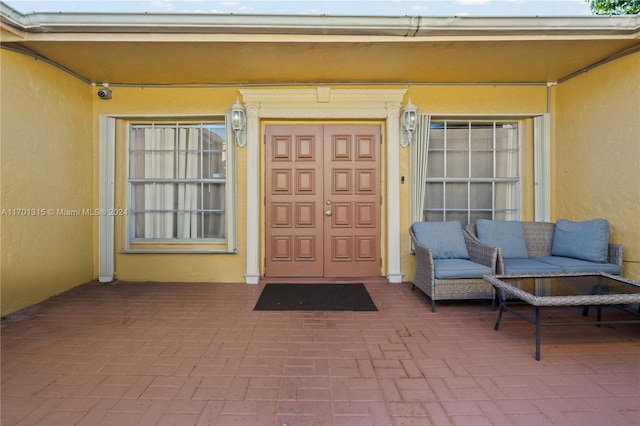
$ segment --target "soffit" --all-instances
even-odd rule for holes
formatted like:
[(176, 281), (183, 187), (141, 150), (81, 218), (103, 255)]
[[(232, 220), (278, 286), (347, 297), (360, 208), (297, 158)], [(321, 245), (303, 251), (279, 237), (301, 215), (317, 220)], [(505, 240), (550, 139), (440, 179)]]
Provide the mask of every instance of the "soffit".
[(170, 25), (172, 17), (162, 16), (156, 28), (139, 21), (142, 17), (126, 15), (117, 19), (107, 16), (78, 17), (74, 20), (59, 15), (42, 17), (22, 16), (22, 27), (9, 23), (3, 14), (3, 45), (32, 52), (65, 67), (88, 81), (99, 83), (145, 85), (273, 84), (303, 83), (543, 83), (556, 81), (630, 49), (638, 49), (640, 45), (639, 19), (538, 19), (524, 20), (396, 17), (392, 18), (340, 17), (328, 20), (317, 17), (232, 17), (226, 16), (190, 17), (189, 26)]
[(209, 84), (313, 82), (340, 83), (411, 82), (422, 83), (437, 82), (448, 83), (500, 82), (505, 83), (528, 82), (553, 82), (638, 44), (630, 40), (619, 41), (602, 40), (598, 41), (466, 41), (391, 43), (377, 42), (343, 43), (308, 43), (286, 42), (252, 43), (217, 43), (73, 42), (33, 42), (22, 45), (92, 81), (127, 84)]

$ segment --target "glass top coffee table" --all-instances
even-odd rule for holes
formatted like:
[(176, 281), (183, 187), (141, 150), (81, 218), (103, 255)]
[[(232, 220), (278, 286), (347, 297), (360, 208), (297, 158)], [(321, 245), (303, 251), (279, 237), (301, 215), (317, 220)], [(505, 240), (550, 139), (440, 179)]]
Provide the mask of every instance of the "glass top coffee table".
[[(625, 305), (640, 303), (640, 283), (617, 276), (604, 273), (576, 273), (574, 274), (513, 275), (487, 275), (483, 278), (496, 288), (500, 303), (500, 307), (497, 320), (494, 329), (498, 330), (503, 312), (508, 311), (536, 326), (536, 360), (540, 360), (540, 330), (542, 326), (640, 323), (640, 313), (627, 309)], [(587, 316), (589, 306), (597, 306), (597, 321), (565, 322), (540, 322), (540, 308), (545, 306), (583, 306), (583, 316)], [(633, 320), (603, 321), (601, 315), (601, 307), (605, 305), (610, 305), (634, 314), (637, 318)], [(509, 298), (517, 298), (535, 307), (535, 318), (532, 319), (506, 305)]]

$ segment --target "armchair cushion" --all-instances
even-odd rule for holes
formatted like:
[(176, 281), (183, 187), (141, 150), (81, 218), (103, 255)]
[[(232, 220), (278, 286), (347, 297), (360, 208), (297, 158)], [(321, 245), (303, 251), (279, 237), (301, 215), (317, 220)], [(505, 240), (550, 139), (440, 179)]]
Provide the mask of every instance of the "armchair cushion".
[(416, 222), (412, 225), (413, 231), (417, 241), (422, 245), (431, 249), (433, 258), (436, 259), (468, 259), (469, 255), (462, 231), (460, 223), (456, 221), (449, 221), (445, 222)]
[(492, 268), (464, 259), (434, 259), (434, 274), (436, 279), (448, 280), (453, 279), (481, 278), (485, 275), (494, 274)]
[(476, 231), (478, 239), (483, 242), (490, 245), (501, 249), (503, 258), (526, 258), (529, 256), (527, 250), (523, 223), (519, 221), (495, 221), (483, 219), (479, 219), (476, 223)]
[(574, 222), (561, 219), (556, 222), (555, 232), (554, 230), (551, 252), (552, 256), (562, 256), (594, 262), (606, 263), (608, 255), (609, 225), (607, 220), (603, 219), (597, 219), (581, 222)]

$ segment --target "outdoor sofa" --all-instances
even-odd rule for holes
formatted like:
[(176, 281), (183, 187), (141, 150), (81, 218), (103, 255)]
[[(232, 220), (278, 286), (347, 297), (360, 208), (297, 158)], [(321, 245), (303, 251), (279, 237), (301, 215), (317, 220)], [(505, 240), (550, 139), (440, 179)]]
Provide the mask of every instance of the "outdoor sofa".
[(495, 274), (498, 250), (480, 242), (465, 232), (459, 222), (455, 221), (447, 222), (416, 222), (410, 227), (409, 232), (414, 248), (416, 259), (416, 269), (412, 287), (412, 291), (417, 287), (431, 299), (432, 312), (435, 312), (435, 300), (486, 299), (495, 300), (495, 291), (492, 285), (483, 280), (483, 276)]
[(476, 223), (467, 225), (464, 232), (477, 242), (498, 248), (496, 274), (505, 275), (553, 274), (587, 272), (604, 272), (617, 275), (622, 274), (623, 245), (609, 243), (609, 223), (604, 219), (596, 219), (580, 222), (574, 222), (562, 219), (555, 223), (543, 222), (509, 221), (498, 221), (479, 219)]

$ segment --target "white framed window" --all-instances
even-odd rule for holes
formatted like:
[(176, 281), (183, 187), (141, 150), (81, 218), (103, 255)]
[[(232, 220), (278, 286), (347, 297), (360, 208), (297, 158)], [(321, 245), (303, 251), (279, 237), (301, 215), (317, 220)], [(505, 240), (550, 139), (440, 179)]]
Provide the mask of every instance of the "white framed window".
[(520, 216), (519, 131), (518, 121), (481, 121), (454, 119), (456, 120), (431, 120), (430, 124), (426, 182), (425, 187), (424, 220), (429, 221), (457, 220), (463, 225), (476, 222), (479, 218), (499, 220), (518, 220)]
[(234, 145), (228, 142), (230, 132), (224, 116), (217, 119), (202, 121), (181, 120), (131, 121), (128, 127), (127, 184), (128, 198), (127, 251), (191, 252), (232, 252), (236, 251), (235, 234), (235, 206)]

